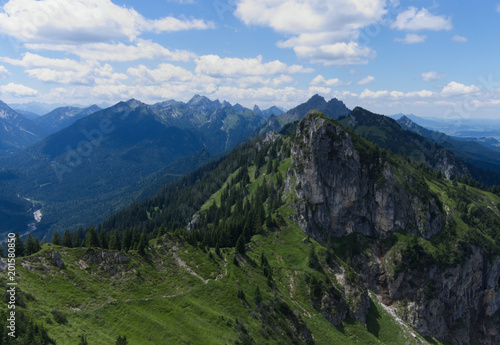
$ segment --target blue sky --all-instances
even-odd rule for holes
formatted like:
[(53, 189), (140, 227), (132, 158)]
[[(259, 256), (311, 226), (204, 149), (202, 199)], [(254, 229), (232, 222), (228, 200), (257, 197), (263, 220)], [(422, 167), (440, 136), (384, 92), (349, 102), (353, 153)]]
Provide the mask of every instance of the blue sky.
[(29, 102), (90, 104), (105, 102), (109, 104), (133, 98), (149, 103), (172, 99), (188, 101), (195, 93), (251, 107), (256, 104), (263, 108), (273, 105), (291, 108), (317, 93), (328, 99), (336, 96), (350, 107), (361, 106), (382, 114), (412, 113), (422, 116), (476, 118), (500, 118), (500, 71), (498, 60), (500, 53), (500, 1), (472, 1), (322, 0), (265, 1), (261, 0), (150, 0), (146, 1), (74, 0), (9, 0), (0, 3), (0, 99), (8, 103), (25, 103)]

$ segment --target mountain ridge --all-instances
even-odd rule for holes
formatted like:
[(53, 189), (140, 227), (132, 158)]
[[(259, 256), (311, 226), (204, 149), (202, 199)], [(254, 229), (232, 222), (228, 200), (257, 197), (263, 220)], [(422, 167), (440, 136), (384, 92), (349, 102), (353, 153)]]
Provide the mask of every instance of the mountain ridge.
[[(76, 230), (66, 247), (46, 245), (40, 253), (24, 259), (20, 269), (26, 282), (22, 287), (33, 296), (26, 311), (52, 319), (47, 308), (56, 304), (69, 321), (66, 326), (47, 323), (49, 334), (57, 338), (76, 337), (81, 330), (72, 326), (76, 322), (85, 328), (90, 339), (97, 344), (109, 343), (116, 336), (117, 318), (112, 317), (120, 310), (129, 326), (131, 344), (159, 343), (156, 336), (166, 339), (179, 339), (180, 333), (184, 342), (200, 342), (199, 336), (232, 342), (325, 344), (340, 343), (470, 344), (492, 345), (498, 342), (500, 314), (500, 234), (500, 196), (454, 181), (444, 179), (442, 174), (379, 147), (338, 122), (313, 110), (298, 123), (294, 133), (286, 135), (271, 132), (244, 144), (220, 160), (212, 162), (160, 190), (156, 196), (116, 213), (96, 228)], [(45, 283), (45, 277), (52, 277), (54, 291), (66, 290), (71, 299), (62, 294), (41, 294), (37, 287)], [(93, 322), (98, 314), (105, 322)]]

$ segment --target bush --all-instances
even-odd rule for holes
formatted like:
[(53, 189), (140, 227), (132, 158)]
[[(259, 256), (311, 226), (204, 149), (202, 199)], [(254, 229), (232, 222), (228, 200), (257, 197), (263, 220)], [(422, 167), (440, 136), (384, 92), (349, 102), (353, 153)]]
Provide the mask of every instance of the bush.
[(55, 322), (60, 323), (58, 324), (63, 324), (63, 325), (68, 323), (68, 321), (66, 317), (62, 312), (55, 310), (51, 312), (53, 316)]

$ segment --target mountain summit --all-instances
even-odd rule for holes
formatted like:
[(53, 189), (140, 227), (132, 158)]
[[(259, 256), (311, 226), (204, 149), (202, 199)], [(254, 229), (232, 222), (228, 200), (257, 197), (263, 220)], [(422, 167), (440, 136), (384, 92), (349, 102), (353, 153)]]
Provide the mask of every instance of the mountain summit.
[(35, 122), (24, 117), (16, 112), (3, 102), (0, 100), (0, 155), (8, 155), (31, 145), (43, 138), (47, 133), (47, 131)]

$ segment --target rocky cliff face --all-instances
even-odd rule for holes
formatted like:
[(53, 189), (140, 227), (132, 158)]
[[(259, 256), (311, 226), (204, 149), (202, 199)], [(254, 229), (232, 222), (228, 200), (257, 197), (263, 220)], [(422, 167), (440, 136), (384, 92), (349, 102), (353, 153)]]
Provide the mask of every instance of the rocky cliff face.
[[(487, 345), (500, 344), (500, 258), (485, 254), (485, 250), (473, 245), (458, 263), (445, 265), (419, 252), (418, 237), (428, 239), (444, 230), (447, 220), (444, 209), (437, 195), (431, 192), (423, 179), (408, 166), (398, 164), (389, 156), (319, 114), (311, 112), (299, 124), (291, 145), (292, 159), (286, 182), (286, 189), (292, 196), (296, 221), (304, 231), (312, 237), (325, 242), (333, 237), (338, 238), (354, 233), (363, 234), (368, 248), (347, 255), (353, 268), (362, 278), (364, 284), (379, 297), (380, 301), (421, 334), (434, 337), (455, 344), (468, 344), (472, 341)], [(401, 246), (391, 242), (397, 229), (415, 236), (414, 259), (410, 266)]]
[[(420, 181), (402, 171), (395, 172), (394, 167), (386, 156), (375, 147), (368, 146), (360, 153), (356, 146), (367, 144), (359, 138), (354, 138), (340, 126), (334, 124), (324, 117), (312, 112), (299, 124), (292, 146), (292, 163), (288, 172), (286, 189), (297, 196), (297, 221), (305, 232), (316, 238), (326, 239), (331, 236), (340, 237), (356, 232), (367, 236), (384, 238), (396, 230), (405, 230), (413, 234), (420, 234), (425, 237), (429, 237), (439, 232), (444, 227), (444, 218), (438, 202)], [(416, 185), (421, 189), (417, 194), (407, 189)]]
[(373, 242), (371, 246), (371, 252), (352, 256), (352, 266), (363, 278), (369, 289), (375, 292), (383, 303), (393, 309), (397, 315), (423, 336), (430, 336), (456, 344), (469, 344), (473, 340), (479, 344), (491, 345), (500, 343), (500, 258), (491, 259), (479, 248), (474, 246), (470, 255), (466, 260), (452, 267), (446, 267), (434, 262), (421, 263), (418, 268), (395, 271), (394, 267), (404, 259), (397, 250), (384, 248), (381, 243)]

